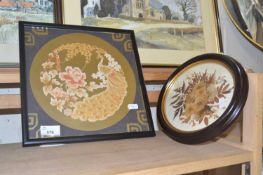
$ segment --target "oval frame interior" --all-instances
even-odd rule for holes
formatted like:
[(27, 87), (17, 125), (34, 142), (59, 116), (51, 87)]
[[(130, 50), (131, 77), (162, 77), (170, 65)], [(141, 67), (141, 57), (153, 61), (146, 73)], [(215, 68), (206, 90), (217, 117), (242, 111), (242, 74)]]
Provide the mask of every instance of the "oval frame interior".
[[(175, 71), (168, 79), (165, 83), (160, 93), (157, 108), (157, 114), (158, 120), (165, 133), (176, 141), (188, 144), (196, 144), (207, 141), (218, 136), (232, 125), (233, 123), (238, 117), (245, 104), (248, 93), (248, 80), (247, 75), (243, 67), (231, 57), (220, 54), (205, 54), (196, 57), (186, 62), (178, 68)], [(233, 79), (232, 83), (228, 83), (224, 77), (229, 77), (230, 74)], [(177, 106), (181, 105), (181, 109)], [(199, 76), (200, 79), (195, 78)], [(218, 74), (218, 69), (220, 70)]]
[[(263, 51), (263, 30), (260, 35), (261, 36), (260, 43), (259, 40), (258, 42), (255, 33), (253, 36), (250, 31), (249, 33), (249, 28), (244, 19), (242, 16), (240, 9), (238, 5), (237, 0), (222, 0), (223, 2), (224, 7), (229, 17), (234, 25), (243, 36), (251, 43), (255, 46), (262, 51)], [(263, 22), (261, 23), (262, 27), (263, 27)], [(262, 7), (263, 10), (263, 4), (261, 7)], [(261, 17), (262, 19), (263, 17), (263, 16)], [(254, 39), (253, 37), (254, 35)]]

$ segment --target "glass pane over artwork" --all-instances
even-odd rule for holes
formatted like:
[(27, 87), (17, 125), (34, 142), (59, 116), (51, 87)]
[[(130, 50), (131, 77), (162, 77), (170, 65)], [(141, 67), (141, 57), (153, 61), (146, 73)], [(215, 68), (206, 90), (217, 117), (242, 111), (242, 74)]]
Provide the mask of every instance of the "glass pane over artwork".
[(197, 131), (203, 129), (212, 124), (223, 114), (229, 105), (233, 97), (234, 89), (234, 80), (232, 74), (225, 65), (219, 62), (215, 61), (201, 61), (186, 68), (172, 80), (166, 93), (164, 97), (165, 98), (164, 105), (164, 111), (166, 118), (167, 122), (176, 130), (183, 132), (190, 132)]

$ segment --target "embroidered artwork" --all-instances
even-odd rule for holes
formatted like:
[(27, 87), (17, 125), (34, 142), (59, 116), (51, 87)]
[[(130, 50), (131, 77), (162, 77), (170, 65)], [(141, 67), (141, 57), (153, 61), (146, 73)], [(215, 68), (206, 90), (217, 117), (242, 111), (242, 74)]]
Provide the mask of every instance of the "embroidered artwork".
[[(83, 121), (95, 122), (100, 120), (104, 120), (113, 115), (120, 107), (127, 93), (127, 82), (124, 76), (123, 70), (116, 60), (108, 53), (104, 50), (95, 46), (77, 43), (73, 43), (60, 46), (52, 52), (48, 54), (47, 60), (42, 65), (42, 70), (40, 73), (40, 79), (43, 84), (43, 93), (50, 98), (50, 105), (54, 106), (66, 116)], [(87, 82), (86, 80), (88, 75), (82, 70), (88, 69), (88, 64), (91, 62), (92, 54), (96, 54), (96, 59), (100, 60), (97, 66), (98, 71), (92, 74), (91, 76), (94, 81)], [(77, 67), (67, 66), (62, 71), (61, 65), (61, 61), (66, 63), (73, 60), (77, 54), (85, 57), (85, 65), (81, 68)], [(90, 93), (100, 89), (103, 89), (103, 91), (93, 96), (89, 96)], [(67, 51), (64, 58), (60, 58), (61, 52)], [(96, 84), (95, 80), (99, 80), (100, 82)], [(107, 62), (105, 66), (103, 62)]]
[[(138, 57), (135, 46), (133, 32), (124, 30), (116, 30), (97, 28), (90, 28), (78, 26), (62, 26), (51, 24), (43, 24), (22, 22), (20, 27), (23, 27), (21, 34), (23, 51), (21, 55), (21, 73), (23, 80), (22, 90), (26, 95), (23, 99), (24, 109), (23, 114), (24, 136), (28, 135), (24, 140), (24, 145), (52, 143), (54, 142), (48, 138), (57, 138), (56, 142), (86, 141), (116, 138), (122, 138), (144, 136), (153, 136), (154, 132), (149, 107), (145, 97), (146, 93)], [(37, 116), (38, 122), (34, 129), (25, 128), (32, 122), (28, 115), (29, 113)], [(35, 143), (31, 143), (31, 139), (40, 139)], [(129, 108), (129, 106), (136, 106), (136, 108)]]

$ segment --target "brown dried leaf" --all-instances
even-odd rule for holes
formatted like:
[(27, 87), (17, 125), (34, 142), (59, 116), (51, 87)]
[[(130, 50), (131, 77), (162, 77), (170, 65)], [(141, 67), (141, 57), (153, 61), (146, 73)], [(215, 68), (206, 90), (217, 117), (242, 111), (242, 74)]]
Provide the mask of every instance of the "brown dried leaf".
[(222, 91), (224, 91), (222, 92), (226, 91), (229, 86), (229, 84), (226, 84), (223, 89)]
[(216, 96), (214, 99), (215, 102), (219, 103), (219, 100)]
[(180, 108), (179, 108), (175, 111), (174, 115), (173, 120), (176, 118), (180, 110)]
[(179, 116), (181, 116), (183, 111), (183, 107), (180, 108)]
[(222, 92), (224, 94), (230, 93), (232, 91), (233, 87), (228, 89), (227, 89)]
[(172, 105), (176, 103), (181, 99), (180, 96), (176, 98), (170, 105)]
[(183, 119), (182, 123), (188, 123), (188, 121), (184, 120)]
[(231, 92), (232, 89), (229, 90), (224, 92), (223, 93), (223, 94), (227, 94)]
[(222, 89), (223, 89), (224, 83), (222, 83), (218, 89), (218, 93), (221, 93)]
[(207, 127), (208, 123), (208, 118), (206, 117), (205, 116), (204, 121), (204, 122)]
[(188, 85), (188, 86), (184, 92), (184, 94), (187, 94), (190, 88), (190, 85)]
[(213, 99), (212, 101), (208, 101), (207, 104), (213, 104), (214, 103)]
[(185, 90), (185, 82), (183, 80), (182, 92), (186, 91)]
[(213, 71), (215, 72), (211, 75), (210, 75), (208, 79), (208, 83), (212, 83), (214, 80), (214, 76), (215, 78), (216, 71)]
[(226, 97), (222, 94), (218, 94), (218, 97), (220, 98), (224, 98)]
[(175, 95), (171, 97), (172, 99), (178, 97), (180, 93), (179, 93), (175, 94)]
[(199, 124), (201, 124), (204, 118), (202, 117), (200, 117), (199, 122), (198, 120)]
[(180, 93), (181, 92), (180, 88), (178, 88), (174, 90), (175, 92)]
[(181, 106), (182, 106), (183, 102), (183, 101), (184, 100), (180, 101), (174, 106), (172, 107), (177, 108)]

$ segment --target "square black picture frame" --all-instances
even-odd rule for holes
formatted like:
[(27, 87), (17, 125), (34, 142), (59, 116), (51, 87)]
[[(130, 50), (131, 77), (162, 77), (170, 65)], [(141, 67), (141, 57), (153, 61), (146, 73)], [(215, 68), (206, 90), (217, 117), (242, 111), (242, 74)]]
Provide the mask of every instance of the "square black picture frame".
[(129, 30), (111, 29), (93, 27), (27, 22), (19, 22), (20, 62), (21, 98), (22, 125), (23, 135), (23, 146), (91, 141), (146, 137), (155, 136), (155, 133), (145, 86), (138, 52), (133, 31)]

